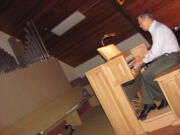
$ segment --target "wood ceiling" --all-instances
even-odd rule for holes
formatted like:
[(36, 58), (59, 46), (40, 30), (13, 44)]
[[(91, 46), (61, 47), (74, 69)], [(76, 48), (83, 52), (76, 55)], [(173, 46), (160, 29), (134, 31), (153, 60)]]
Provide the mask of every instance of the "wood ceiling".
[[(135, 17), (140, 13), (144, 11), (148, 11), (152, 13), (156, 18), (167, 25), (172, 28), (176, 25), (180, 23), (180, 0), (126, 0), (123, 6), (118, 5), (115, 0), (12, 0), (0, 0), (0, 30), (1, 30), (22, 40), (24, 39), (24, 33), (23, 28), (25, 27), (27, 20), (33, 20), (50, 54), (56, 57), (62, 61), (74, 67), (86, 61), (94, 56), (98, 54), (96, 49), (101, 46), (101, 40), (104, 34), (109, 33), (115, 32), (117, 36), (113, 40), (115, 44), (122, 41), (136, 33), (139, 29)], [(86, 16), (86, 19), (71, 29), (63, 35), (59, 37), (55, 35), (50, 30), (59, 23), (61, 22), (77, 10)], [(141, 31), (140, 32), (147, 38), (148, 38), (147, 34)]]

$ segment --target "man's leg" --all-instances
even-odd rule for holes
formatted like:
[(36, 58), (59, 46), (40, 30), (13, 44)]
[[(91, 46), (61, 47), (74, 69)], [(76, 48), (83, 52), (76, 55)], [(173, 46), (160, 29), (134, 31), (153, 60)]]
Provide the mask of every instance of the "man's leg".
[(154, 81), (155, 77), (160, 73), (171, 67), (175, 65), (179, 62), (180, 54), (178, 55), (175, 53), (172, 54), (164, 55), (160, 57), (153, 62), (151, 64), (148, 68), (142, 75), (142, 80), (143, 98), (143, 104), (153, 104), (154, 102), (154, 100), (161, 100), (165, 97), (164, 96), (157, 82)]

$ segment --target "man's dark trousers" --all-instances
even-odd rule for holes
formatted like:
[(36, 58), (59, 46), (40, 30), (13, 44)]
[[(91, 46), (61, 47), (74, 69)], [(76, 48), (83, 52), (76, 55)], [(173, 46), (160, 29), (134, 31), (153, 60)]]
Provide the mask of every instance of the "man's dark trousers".
[(165, 54), (159, 57), (151, 63), (147, 69), (142, 75), (142, 81), (143, 99), (143, 104), (153, 104), (155, 99), (156, 100), (159, 101), (165, 98), (157, 82), (155, 81), (154, 80), (156, 76), (160, 73), (173, 66), (179, 63), (180, 61), (180, 52), (174, 52), (176, 53)]

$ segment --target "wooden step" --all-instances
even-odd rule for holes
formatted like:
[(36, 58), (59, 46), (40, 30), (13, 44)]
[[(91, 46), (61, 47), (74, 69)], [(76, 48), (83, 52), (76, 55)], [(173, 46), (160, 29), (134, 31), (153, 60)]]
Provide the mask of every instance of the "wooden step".
[(145, 131), (148, 132), (149, 132), (162, 128), (167, 126), (172, 125), (172, 124), (175, 120), (175, 118), (173, 114), (173, 113), (169, 107), (165, 107), (167, 108), (161, 110), (157, 110), (157, 109), (150, 112), (146, 120), (142, 121), (140, 121), (140, 123)]

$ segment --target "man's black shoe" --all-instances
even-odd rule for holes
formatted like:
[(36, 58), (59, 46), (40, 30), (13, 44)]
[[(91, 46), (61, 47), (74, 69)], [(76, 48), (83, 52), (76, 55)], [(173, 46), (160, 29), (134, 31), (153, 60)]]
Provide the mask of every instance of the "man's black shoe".
[(154, 104), (146, 104), (145, 103), (144, 108), (141, 113), (139, 117), (137, 118), (140, 120), (145, 120), (147, 116), (150, 111), (156, 109), (156, 105)]
[(156, 108), (159, 110), (160, 110), (168, 106), (168, 103), (166, 99), (164, 99), (160, 102), (162, 103)]

